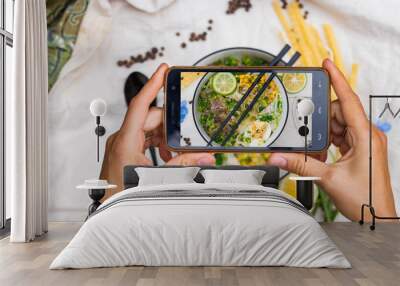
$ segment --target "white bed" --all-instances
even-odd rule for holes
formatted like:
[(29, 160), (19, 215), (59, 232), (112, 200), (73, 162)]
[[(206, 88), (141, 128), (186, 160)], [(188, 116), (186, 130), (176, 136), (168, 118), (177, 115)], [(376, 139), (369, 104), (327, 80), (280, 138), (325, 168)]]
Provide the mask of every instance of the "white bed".
[(206, 184), (192, 183), (157, 186), (141, 186), (130, 188), (110, 198), (100, 206), (97, 212), (88, 219), (70, 243), (51, 264), (50, 269), (106, 267), (135, 265), (156, 266), (278, 266), (351, 268), (350, 264), (318, 224), (298, 202), (282, 192), (273, 188), (253, 185), (227, 184)]

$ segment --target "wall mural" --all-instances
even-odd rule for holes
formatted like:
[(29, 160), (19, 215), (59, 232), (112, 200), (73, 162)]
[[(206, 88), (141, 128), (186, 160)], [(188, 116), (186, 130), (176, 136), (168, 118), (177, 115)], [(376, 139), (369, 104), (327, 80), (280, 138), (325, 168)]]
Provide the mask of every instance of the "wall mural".
[[(150, 69), (154, 69), (155, 64), (165, 60), (172, 64), (180, 63), (178, 59), (185, 59), (184, 54), (189, 60), (186, 65), (191, 64), (210, 53), (213, 47), (210, 39), (214, 33), (221, 33), (215, 21), (237, 24), (231, 19), (237, 16), (246, 17), (252, 13), (258, 13), (248, 1), (237, 1), (240, 5), (234, 5), (235, 1), (226, 1), (224, 5), (224, 16), (210, 16), (196, 22), (194, 27), (171, 30), (169, 26), (165, 31), (157, 24), (158, 33), (169, 33), (165, 43), (157, 41), (157, 37), (146, 38), (145, 34), (155, 29), (149, 19), (153, 15), (144, 13), (146, 7), (136, 6), (136, 0), (131, 3), (117, 4), (116, 13), (124, 14), (117, 20), (115, 25), (120, 25), (119, 38), (127, 37), (127, 45), (133, 45), (132, 52), (129, 48), (109, 49), (109, 53), (115, 50), (115, 54), (108, 54), (109, 60), (113, 62), (113, 70), (125, 83), (127, 76), (135, 70), (149, 69), (147, 75), (151, 74)], [(348, 48), (348, 42), (339, 42), (334, 24), (313, 20), (313, 13), (308, 10), (307, 4), (300, 4), (296, 1), (273, 1), (264, 5), (271, 11), (275, 25), (272, 36), (278, 39), (276, 46), (282, 46), (282, 43), (289, 43), (293, 48), (301, 53), (300, 66), (320, 66), (324, 58), (331, 58), (347, 78), (353, 89), (357, 90), (357, 83), (359, 68), (359, 64), (345, 61), (349, 56), (342, 56), (342, 52)], [(84, 15), (91, 8), (88, 0), (56, 0), (47, 2), (48, 34), (49, 64), (49, 90), (53, 87), (63, 67), (70, 59), (74, 50)], [(269, 154), (215, 154), (217, 165), (239, 164), (244, 165), (263, 165), (268, 161)], [(332, 221), (336, 219), (338, 213), (333, 203), (321, 188), (316, 187), (314, 207), (312, 211), (321, 221)], [(135, 46), (128, 38), (131, 34), (129, 27), (122, 27), (124, 22), (135, 23), (124, 9), (131, 9), (132, 15), (137, 17), (136, 26), (131, 28), (142, 34), (134, 34), (135, 40), (144, 42)], [(215, 64), (235, 66), (241, 64), (244, 60), (233, 55), (226, 55), (216, 60)], [(295, 182), (288, 179), (289, 175), (282, 172), (281, 189), (291, 195), (295, 196)], [(113, 88), (122, 94), (116, 106), (120, 108), (126, 108), (125, 104), (121, 105), (120, 101), (126, 102), (122, 93), (124, 84), (117, 85), (113, 82)], [(331, 147), (328, 153), (328, 162), (334, 162), (340, 158), (337, 148)], [(237, 45), (241, 41), (229, 39), (227, 45)], [(105, 32), (104, 37), (109, 37), (110, 42), (115, 38)], [(92, 13), (101, 13), (96, 8), (92, 6)], [(196, 56), (192, 57), (187, 56), (191, 49)], [(332, 100), (336, 99), (335, 91), (332, 91)], [(208, 49), (197, 48), (201, 45), (205, 45)], [(109, 1), (98, 0), (94, 2), (105, 3)], [(262, 49), (268, 51), (268, 45), (264, 45)], [(114, 125), (118, 126), (120, 120), (116, 120)], [(257, 41), (253, 40), (252, 46), (257, 45)], [(253, 58), (247, 65), (252, 65)], [(220, 49), (215, 46), (214, 51)], [(106, 137), (112, 134), (107, 132)], [(383, 128), (388, 127), (382, 123)], [(218, 7), (223, 7), (219, 2)], [(227, 47), (222, 44), (218, 46)], [(157, 23), (161, 20), (157, 18)]]

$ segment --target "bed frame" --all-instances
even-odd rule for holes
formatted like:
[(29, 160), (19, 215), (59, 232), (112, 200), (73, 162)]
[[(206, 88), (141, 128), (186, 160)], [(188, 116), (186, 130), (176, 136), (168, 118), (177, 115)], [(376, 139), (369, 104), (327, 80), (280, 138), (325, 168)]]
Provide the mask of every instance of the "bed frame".
[[(277, 189), (279, 188), (279, 183), (280, 179), (279, 168), (272, 166), (238, 166), (233, 165), (231, 166), (199, 166), (201, 170), (208, 169), (235, 170), (262, 170), (267, 171), (262, 180), (262, 185), (266, 187), (271, 187)], [(314, 177), (293, 177), (296, 181), (296, 198), (307, 210), (311, 210), (313, 206), (313, 180), (318, 179)], [(136, 165), (129, 165), (125, 166), (123, 175), (124, 181), (124, 189), (135, 187), (138, 185), (139, 179), (138, 175), (135, 170), (136, 167), (148, 167), (150, 166)], [(198, 173), (194, 180), (199, 183), (204, 183), (204, 179), (200, 173)], [(182, 166), (167, 166), (158, 166), (155, 168), (182, 168)]]
[[(219, 167), (213, 166), (199, 166), (201, 170), (210, 169), (233, 170), (262, 170), (267, 171), (262, 180), (262, 186), (270, 187), (278, 189), (279, 185), (279, 168), (272, 166), (217, 166)], [(124, 167), (123, 180), (124, 178), (124, 189), (135, 187), (138, 185), (139, 178), (138, 175), (134, 169), (137, 167), (147, 167), (149, 166), (133, 165), (129, 165)], [(198, 173), (194, 180), (199, 183), (203, 183), (204, 179), (200, 173)], [(157, 166), (157, 168), (182, 168), (182, 166)]]

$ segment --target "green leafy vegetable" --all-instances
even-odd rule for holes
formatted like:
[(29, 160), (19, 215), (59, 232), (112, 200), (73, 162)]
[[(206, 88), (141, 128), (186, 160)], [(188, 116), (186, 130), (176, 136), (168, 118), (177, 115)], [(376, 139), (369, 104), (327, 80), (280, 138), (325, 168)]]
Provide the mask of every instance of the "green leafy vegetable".
[(274, 120), (274, 116), (271, 114), (261, 114), (258, 118), (260, 121), (269, 122), (273, 121)]

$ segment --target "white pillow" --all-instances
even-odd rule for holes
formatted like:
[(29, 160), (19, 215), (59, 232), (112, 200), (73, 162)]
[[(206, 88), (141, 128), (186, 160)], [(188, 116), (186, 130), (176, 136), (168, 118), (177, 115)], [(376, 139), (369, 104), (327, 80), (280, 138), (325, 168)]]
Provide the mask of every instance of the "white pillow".
[(197, 167), (187, 167), (179, 168), (181, 167), (173, 168), (153, 168), (139, 167), (134, 169), (138, 175), (139, 179), (138, 186), (155, 185), (176, 184), (191, 183), (195, 183), (194, 179), (201, 168)]
[(266, 172), (262, 170), (225, 170), (209, 169), (200, 171), (205, 180), (205, 183), (229, 183), (242, 184), (257, 185), (261, 185), (264, 176)]

